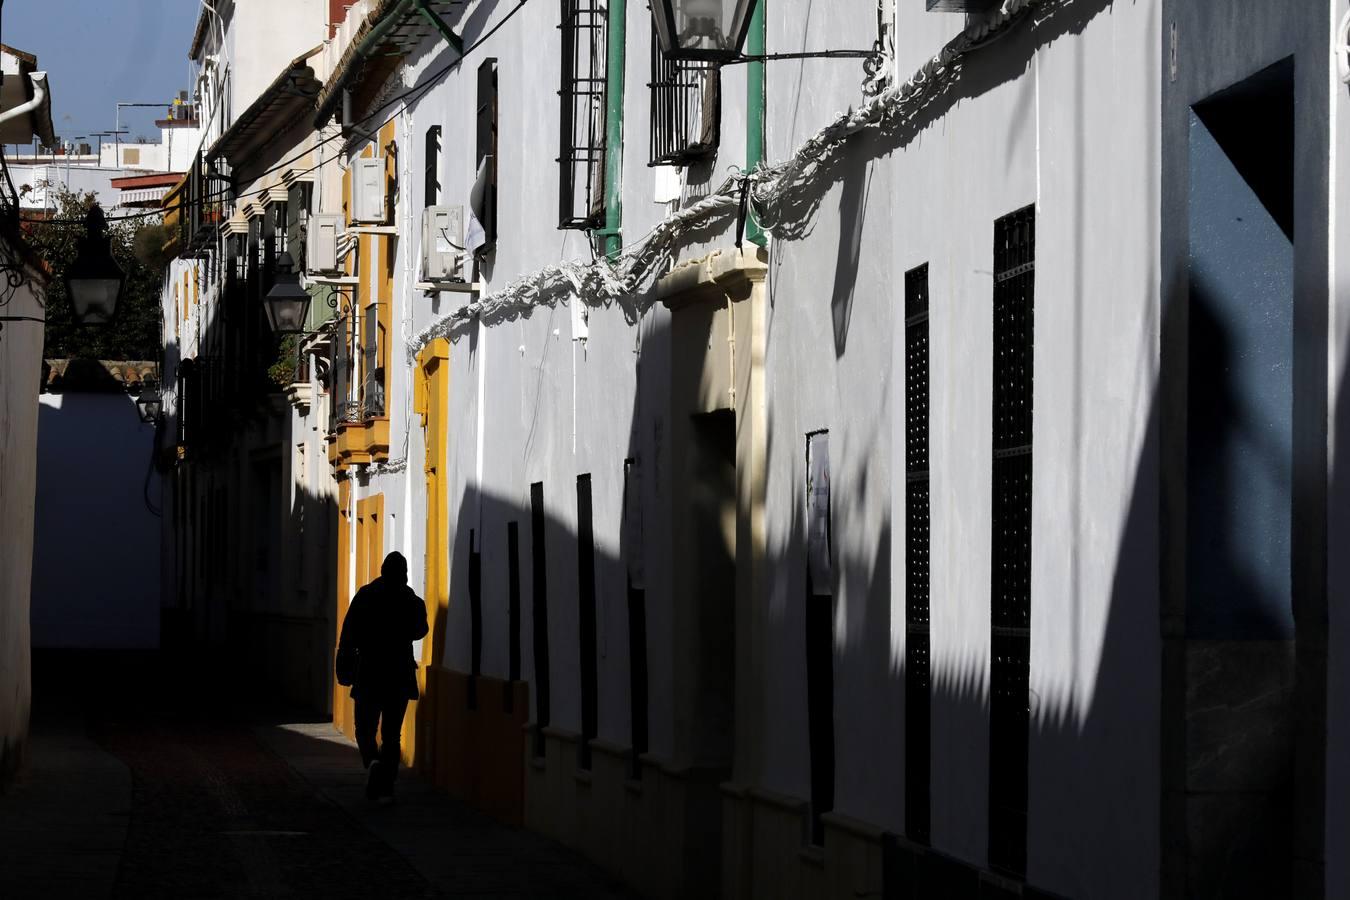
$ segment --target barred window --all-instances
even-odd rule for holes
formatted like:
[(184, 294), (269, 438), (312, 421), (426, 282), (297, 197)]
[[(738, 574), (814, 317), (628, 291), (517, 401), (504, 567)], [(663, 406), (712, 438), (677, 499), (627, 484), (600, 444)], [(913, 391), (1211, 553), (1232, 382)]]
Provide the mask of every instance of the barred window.
[(905, 655), (906, 835), (920, 844), (929, 842), (931, 750), (930, 598), (929, 381), (928, 267), (926, 263), (905, 274), (905, 431), (906, 487), (905, 524), (906, 546), (906, 651)]
[(560, 168), (559, 229), (586, 229), (596, 227), (603, 221), (604, 203), (606, 52), (606, 4), (601, 0), (561, 0), (562, 67), (560, 89)]
[(362, 332), (362, 372), (363, 376), (361, 405), (362, 419), (384, 416), (385, 402), (384, 370), (381, 365), (379, 352), (380, 328), (378, 313), (378, 304), (373, 303), (366, 306)]
[(702, 62), (669, 60), (662, 51), (654, 26), (651, 39), (650, 126), (650, 165), (682, 165), (712, 155), (718, 146), (720, 130), (720, 70), (714, 65)]
[(994, 867), (1017, 874), (1025, 873), (1026, 847), (1031, 571), (1033, 344), (1035, 207), (1028, 207), (997, 220), (994, 228), (992, 541), (989, 826), (989, 860)]

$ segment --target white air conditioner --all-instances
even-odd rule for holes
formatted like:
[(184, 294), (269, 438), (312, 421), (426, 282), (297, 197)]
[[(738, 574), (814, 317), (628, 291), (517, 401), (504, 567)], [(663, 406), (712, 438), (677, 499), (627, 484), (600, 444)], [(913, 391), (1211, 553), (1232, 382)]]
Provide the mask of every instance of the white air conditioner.
[(338, 239), (341, 227), (341, 217), (336, 214), (313, 214), (309, 217), (306, 235), (306, 267), (308, 271), (316, 273), (335, 272), (339, 270), (338, 259)]
[(387, 217), (385, 161), (383, 157), (376, 156), (355, 159), (351, 172), (352, 196), (351, 218), (354, 223), (383, 224)]
[(428, 281), (460, 280), (460, 268), (464, 247), (464, 219), (462, 206), (435, 206), (425, 208), (423, 212), (422, 253), (422, 277)]

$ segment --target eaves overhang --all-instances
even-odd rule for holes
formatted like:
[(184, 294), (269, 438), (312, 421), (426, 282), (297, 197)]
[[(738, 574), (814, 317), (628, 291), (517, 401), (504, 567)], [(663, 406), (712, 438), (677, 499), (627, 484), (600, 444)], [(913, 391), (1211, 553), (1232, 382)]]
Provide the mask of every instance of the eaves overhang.
[[(427, 12), (443, 20), (463, 5), (459, 0), (382, 0), (359, 27), (318, 97), (315, 125), (319, 127), (326, 123), (338, 109), (343, 91), (358, 88), (371, 73), (371, 68), (363, 65), (369, 59), (403, 57), (430, 38), (444, 34), (428, 17)], [(373, 67), (382, 75), (388, 72), (387, 67)]]
[(323, 50), (321, 45), (295, 58), (242, 114), (238, 116), (227, 130), (213, 145), (207, 153), (207, 159), (225, 158), (232, 166), (237, 166), (279, 132), (302, 120), (302, 116), (311, 109), (322, 85), (309, 61)]

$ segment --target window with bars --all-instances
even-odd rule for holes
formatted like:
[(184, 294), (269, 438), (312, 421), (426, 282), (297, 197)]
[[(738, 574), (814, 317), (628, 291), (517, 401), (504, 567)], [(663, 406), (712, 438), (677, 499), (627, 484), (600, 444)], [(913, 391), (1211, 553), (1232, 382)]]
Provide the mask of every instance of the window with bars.
[(915, 842), (928, 844), (930, 816), (931, 694), (929, 610), (930, 606), (929, 375), (928, 267), (927, 263), (905, 273), (905, 433), (906, 489), (905, 521), (906, 545), (905, 574), (906, 579), (905, 724), (906, 758), (906, 835)]
[(362, 327), (361, 341), (362, 345), (362, 373), (361, 412), (363, 420), (385, 415), (385, 396), (384, 373), (379, 354), (380, 326), (378, 315), (379, 305), (372, 303), (366, 307)]
[(498, 138), (499, 113), (498, 64), (497, 58), (488, 58), (480, 64), (477, 75), (476, 146), (476, 172), (474, 189), (471, 196), (472, 211), (484, 231), (484, 243), (476, 252), (487, 253), (494, 247), (497, 235), (497, 202), (499, 167)]
[(603, 222), (604, 205), (606, 50), (606, 4), (601, 0), (561, 0), (562, 66), (560, 88), (560, 168), (559, 229), (587, 229), (599, 226)]
[(993, 867), (1020, 875), (1025, 872), (1026, 844), (1031, 580), (1033, 339), (1035, 209), (1029, 206), (994, 222), (993, 350), (993, 429), (991, 601), (991, 668), (989, 818), (989, 859)]
[(654, 26), (651, 39), (650, 126), (650, 165), (682, 165), (712, 155), (718, 146), (720, 130), (720, 70), (714, 65), (701, 62), (669, 60), (662, 51)]
[(441, 140), (442, 128), (439, 124), (428, 128), (425, 135), (424, 158), (424, 207), (434, 206), (438, 203), (440, 190), (439, 173), (441, 150)]
[(357, 417), (349, 400), (349, 396), (352, 374), (351, 335), (349, 329), (349, 318), (344, 315), (338, 321), (334, 337), (334, 359), (331, 378), (331, 421), (334, 428), (339, 424), (352, 421)]

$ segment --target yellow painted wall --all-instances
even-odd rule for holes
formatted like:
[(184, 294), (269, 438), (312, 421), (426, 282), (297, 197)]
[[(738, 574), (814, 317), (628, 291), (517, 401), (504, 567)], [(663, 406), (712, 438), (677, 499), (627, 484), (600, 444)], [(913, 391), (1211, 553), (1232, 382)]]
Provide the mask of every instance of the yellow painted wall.
[[(340, 636), (351, 595), (348, 572), (351, 532), (350, 507), (351, 497), (351, 481), (342, 479), (338, 486), (337, 570), (335, 608), (337, 632)], [(351, 699), (349, 689), (334, 683), (334, 724), (350, 737), (354, 737)]]
[(415, 375), (414, 400), (424, 431), (424, 484), (427, 507), (426, 522), (426, 545), (425, 595), (431, 631), (423, 642), (419, 684), (424, 695), (415, 713), (407, 719), (414, 731), (405, 735), (406, 745), (415, 749), (415, 759), (422, 770), (436, 778), (444, 753), (444, 707), (446, 698), (441, 696), (442, 681), (436, 674), (443, 658), (449, 599), (449, 516), (446, 466), (448, 443), (449, 341), (438, 338), (422, 350)]

